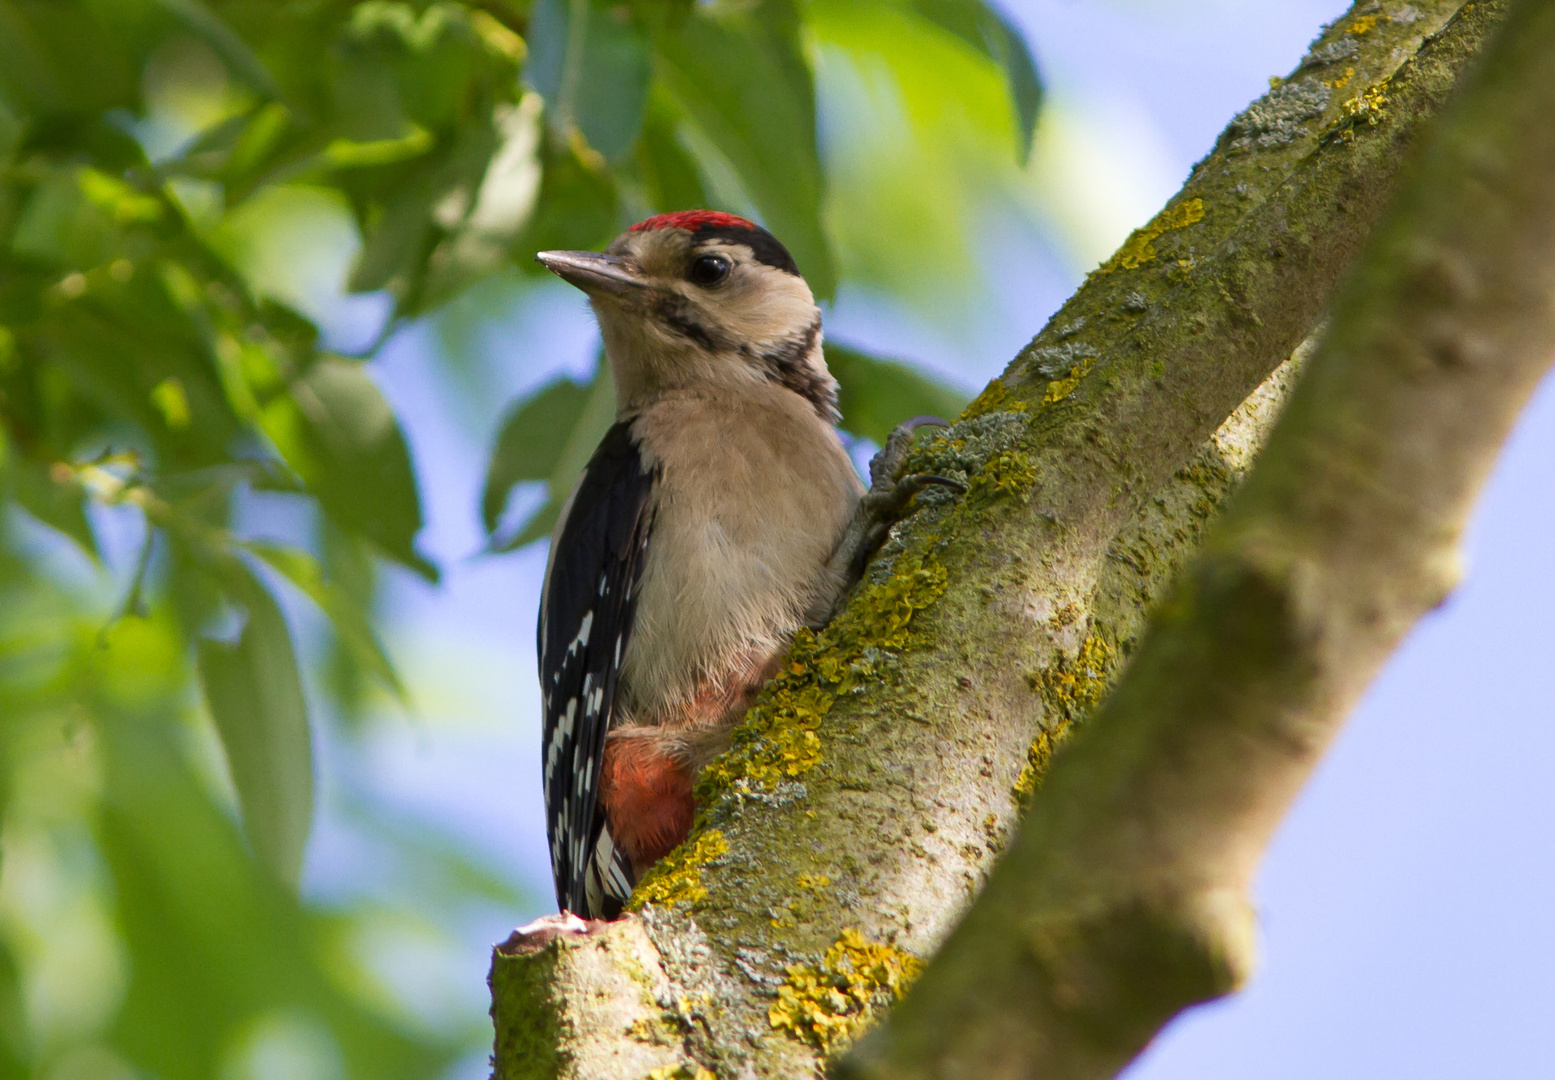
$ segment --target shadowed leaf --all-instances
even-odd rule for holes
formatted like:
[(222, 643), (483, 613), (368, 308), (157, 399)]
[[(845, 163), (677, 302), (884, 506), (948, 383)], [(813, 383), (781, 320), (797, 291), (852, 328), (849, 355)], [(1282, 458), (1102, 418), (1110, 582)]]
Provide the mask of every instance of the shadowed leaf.
[(515, 406), (504, 419), (488, 467), (481, 505), (482, 520), (489, 534), (496, 530), (513, 487), (520, 482), (549, 479), (589, 399), (589, 388), (566, 379), (550, 384)]
[(402, 705), (408, 703), (406, 691), (382, 643), (373, 629), (366, 609), (355, 601), (349, 593), (325, 578), (322, 566), (311, 554), (298, 548), (261, 541), (247, 541), (241, 545), (265, 562), (311, 599), (329, 619), (342, 645), (359, 666), (377, 677)]
[(531, 12), (528, 41), (531, 52), (525, 77), (546, 102), (550, 121), (564, 136), (574, 125), (589, 146), (610, 161), (620, 157), (637, 139), (648, 94), (651, 67), (647, 37), (627, 6), (585, 0), (576, 4), (567, 0), (537, 0)]
[(874, 357), (852, 348), (827, 341), (824, 346), (826, 363), (839, 384), (839, 408), (842, 414), (842, 428), (882, 445), (896, 425), (909, 418), (920, 415), (936, 415), (951, 421), (960, 413), (968, 401), (967, 395), (937, 382), (900, 361)]
[(291, 640), (282, 613), (267, 591), (247, 569), (235, 562), (226, 565), (224, 587), (247, 614), (244, 627), (235, 644), (204, 639), (197, 644), (199, 673), (209, 707), (225, 750), (230, 771), (241, 805), (245, 830), (257, 858), (282, 881), (296, 887), (313, 811), (313, 769), (306, 707)]
[(332, 357), (319, 360), (292, 387), (291, 396), (305, 424), (308, 460), (294, 463), (325, 509), (341, 527), (372, 540), (385, 554), (433, 581), (438, 570), (414, 549), (414, 539), (422, 524), (420, 503), (408, 447), (391, 408), (361, 364)]
[[(536, 429), (545, 432), (552, 448), (531, 459), (528, 475), (518, 479), (547, 480), (547, 499), (516, 534), (503, 537), (493, 527), (487, 550), (495, 552), (512, 551), (549, 535), (559, 515), (560, 509), (584, 467), (615, 418), (614, 390), (607, 367), (602, 359), (593, 382), (587, 389), (570, 383), (554, 384), (541, 394), (555, 394), (558, 402), (565, 400), (567, 407), (575, 409), (568, 424), (562, 425), (560, 415), (554, 425)], [(519, 417), (530, 413), (531, 400), (514, 411), (504, 425), (492, 466), (495, 470), (504, 439), (513, 431), (512, 439), (530, 441), (527, 424), (517, 422)], [(495, 492), (488, 471), (487, 495)], [(500, 498), (505, 502), (510, 485), (500, 490)], [(542, 462), (548, 464), (548, 470), (542, 473), (537, 466)], [(526, 428), (525, 434), (517, 435), (517, 428)], [(483, 499), (483, 518), (487, 505)]]

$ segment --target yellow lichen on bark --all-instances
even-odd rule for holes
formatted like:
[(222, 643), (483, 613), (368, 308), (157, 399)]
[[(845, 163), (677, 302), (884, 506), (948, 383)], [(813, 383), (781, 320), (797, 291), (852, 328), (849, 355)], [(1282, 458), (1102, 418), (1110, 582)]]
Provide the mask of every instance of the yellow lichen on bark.
[(628, 907), (635, 911), (648, 904), (667, 906), (683, 903), (694, 904), (706, 898), (707, 891), (701, 880), (701, 869), (706, 863), (728, 853), (728, 844), (720, 830), (713, 829), (700, 833), (662, 859), (635, 888)]
[(1076, 723), (1083, 720), (1104, 698), (1118, 663), (1117, 651), (1101, 636), (1092, 631), (1082, 643), (1074, 658), (1059, 656), (1048, 668), (1027, 674), (1028, 685), (1042, 697), (1046, 710), (1043, 728), (1028, 748), (1027, 760), (1011, 791), (1011, 798), (1022, 806), (1040, 786), (1042, 777), (1055, 750), (1068, 736)]
[(778, 987), (778, 999), (767, 1014), (772, 1028), (808, 1044), (828, 1055), (844, 1048), (864, 1028), (876, 1010), (899, 999), (922, 968), (919, 959), (892, 945), (867, 941), (857, 930), (847, 929), (827, 951), (818, 967), (807, 964), (788, 965), (786, 981)]
[(1072, 725), (1065, 720), (1051, 729), (1043, 729), (1028, 747), (1027, 759), (1011, 790), (1011, 797), (1017, 806), (1024, 806), (1039, 788), (1053, 754), (1071, 733)]
[(1203, 220), (1206, 215), (1203, 198), (1192, 198), (1162, 211), (1145, 227), (1134, 232), (1123, 245), (1099, 270), (1103, 274), (1119, 269), (1134, 269), (1152, 261), (1158, 256), (1153, 242), (1167, 232), (1183, 228)]
[(667, 1066), (654, 1069), (641, 1080), (718, 1080), (715, 1073), (699, 1065), (684, 1064), (676, 1066)]
[[(1080, 363), (1069, 370), (1065, 376), (1050, 383), (1045, 390), (1042, 400), (1043, 405), (1055, 404), (1069, 395), (1089, 372), (1095, 363), (1095, 357), (1081, 358)], [(1151, 247), (1152, 259), (1154, 249)]]
[(1003, 380), (995, 377), (978, 396), (971, 401), (963, 411), (961, 419), (978, 416), (999, 409), (1009, 396), (1009, 391)]

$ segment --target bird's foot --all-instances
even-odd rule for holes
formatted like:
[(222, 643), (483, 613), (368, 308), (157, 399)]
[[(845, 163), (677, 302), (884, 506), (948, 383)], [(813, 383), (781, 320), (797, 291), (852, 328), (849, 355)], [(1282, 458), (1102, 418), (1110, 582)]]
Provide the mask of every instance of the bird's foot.
[(825, 625), (858, 583), (869, 558), (883, 543), (892, 526), (904, 516), (916, 494), (931, 486), (943, 486), (964, 494), (967, 485), (951, 478), (932, 474), (901, 474), (917, 431), (924, 427), (949, 427), (948, 421), (932, 416), (916, 416), (898, 425), (870, 463), (871, 488), (862, 497), (836, 550), (828, 563), (828, 572), (840, 584), (824, 611), (816, 611), (810, 622), (815, 629)]

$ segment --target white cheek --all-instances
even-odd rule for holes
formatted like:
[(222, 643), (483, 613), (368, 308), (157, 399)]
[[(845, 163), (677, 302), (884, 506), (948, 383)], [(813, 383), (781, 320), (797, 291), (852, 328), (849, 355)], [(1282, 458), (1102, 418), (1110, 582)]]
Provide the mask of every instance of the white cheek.
[(738, 291), (731, 290), (720, 320), (732, 335), (758, 349), (777, 344), (805, 331), (819, 315), (811, 294), (802, 280), (790, 274), (767, 267), (762, 267), (747, 280), (740, 282)]

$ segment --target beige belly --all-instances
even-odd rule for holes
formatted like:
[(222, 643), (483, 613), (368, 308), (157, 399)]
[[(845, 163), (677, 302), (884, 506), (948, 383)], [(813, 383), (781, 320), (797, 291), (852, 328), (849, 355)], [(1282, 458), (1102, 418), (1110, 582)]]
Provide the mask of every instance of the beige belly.
[(655, 497), (653, 527), (619, 693), (623, 720), (630, 724), (712, 723), (707, 709), (691, 706), (741, 694), (743, 686), (764, 676), (775, 655), (782, 651), (818, 597), (837, 587), (823, 572), (863, 489), (835, 431), (798, 396), (779, 390), (762, 398), (710, 403), (680, 396), (663, 399), (644, 411), (636, 423), (645, 445), (653, 447), (661, 474)]

